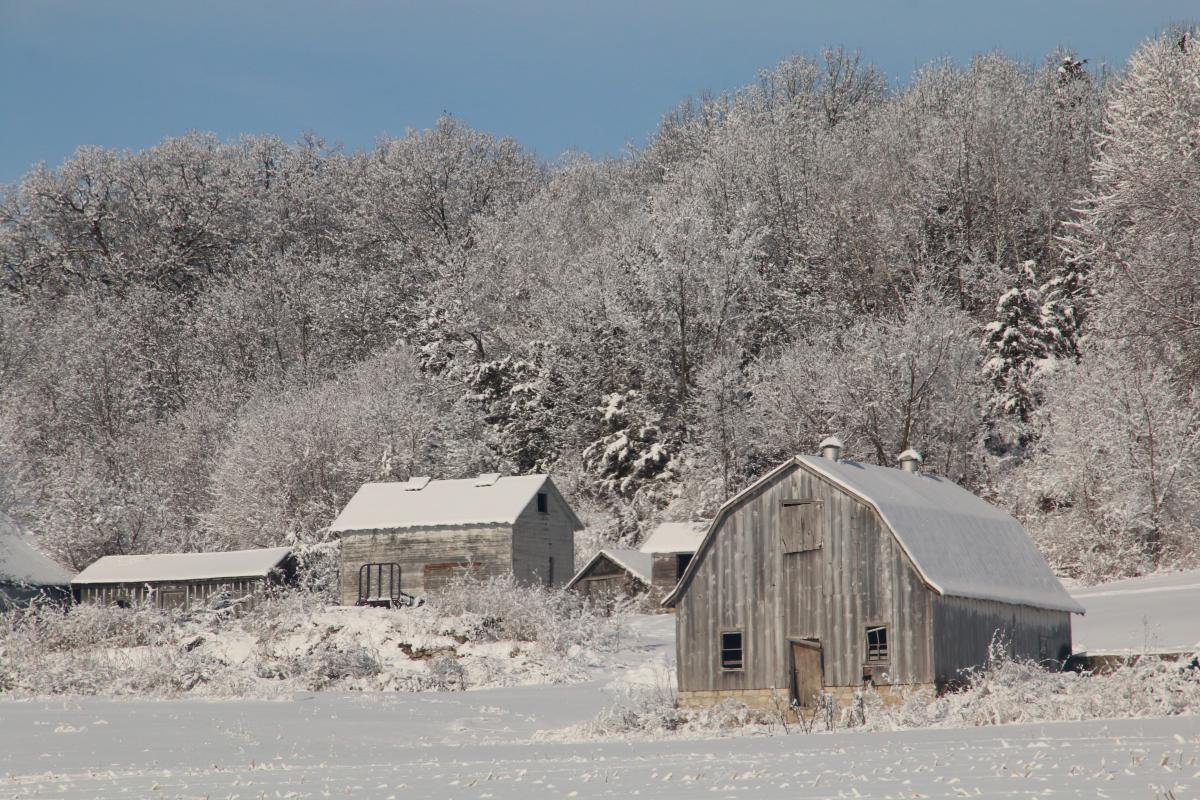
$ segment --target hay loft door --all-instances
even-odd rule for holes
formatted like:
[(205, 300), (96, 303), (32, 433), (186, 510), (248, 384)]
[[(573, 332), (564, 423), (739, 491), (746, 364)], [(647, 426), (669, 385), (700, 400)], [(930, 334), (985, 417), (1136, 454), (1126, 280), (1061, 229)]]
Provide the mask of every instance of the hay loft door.
[(792, 660), (792, 686), (793, 698), (798, 705), (804, 707), (812, 707), (821, 693), (824, 687), (821, 645), (818, 640), (791, 640)]

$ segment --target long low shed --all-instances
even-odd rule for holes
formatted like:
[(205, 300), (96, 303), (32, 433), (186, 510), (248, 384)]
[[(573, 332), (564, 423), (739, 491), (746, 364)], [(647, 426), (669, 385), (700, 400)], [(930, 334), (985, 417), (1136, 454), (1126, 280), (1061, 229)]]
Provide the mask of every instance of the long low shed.
[(222, 552), (105, 556), (93, 563), (70, 581), (77, 599), (84, 603), (127, 604), (150, 602), (164, 608), (184, 608), (209, 602), (213, 595), (223, 593), (234, 599), (250, 597), (250, 604), (269, 586), (288, 582), (295, 576), (291, 548), (281, 547)]

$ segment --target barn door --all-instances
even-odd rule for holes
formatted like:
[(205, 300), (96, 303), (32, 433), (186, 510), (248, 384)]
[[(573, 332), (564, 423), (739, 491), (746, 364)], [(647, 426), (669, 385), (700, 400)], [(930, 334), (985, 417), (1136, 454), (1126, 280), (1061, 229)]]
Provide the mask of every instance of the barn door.
[(820, 643), (812, 640), (791, 641), (793, 669), (793, 698), (799, 706), (812, 707), (824, 686), (823, 678), (822, 655)]

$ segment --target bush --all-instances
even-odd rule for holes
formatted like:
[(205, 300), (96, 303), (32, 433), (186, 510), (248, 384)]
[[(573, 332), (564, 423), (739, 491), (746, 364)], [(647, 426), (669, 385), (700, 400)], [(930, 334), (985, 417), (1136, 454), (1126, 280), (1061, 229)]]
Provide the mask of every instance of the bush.
[(466, 576), (457, 577), (427, 598), (428, 607), (443, 616), (460, 618), (467, 623), (463, 631), (469, 641), (511, 640), (538, 643), (559, 656), (569, 655), (574, 647), (608, 651), (616, 648), (624, 631), (620, 615), (610, 616), (598, 612), (584, 595), (573, 591), (522, 584), (510, 575), (483, 579)]

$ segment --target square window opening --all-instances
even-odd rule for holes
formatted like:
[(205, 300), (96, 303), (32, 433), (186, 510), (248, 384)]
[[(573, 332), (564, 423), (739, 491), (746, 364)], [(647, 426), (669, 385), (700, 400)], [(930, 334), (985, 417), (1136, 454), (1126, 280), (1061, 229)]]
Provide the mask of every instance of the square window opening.
[(868, 627), (866, 632), (867, 640), (867, 662), (872, 663), (883, 663), (889, 660), (888, 631), (886, 626)]
[(727, 631), (720, 634), (721, 647), (720, 654), (722, 670), (743, 670), (744, 664), (743, 635), (741, 631)]

